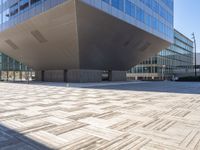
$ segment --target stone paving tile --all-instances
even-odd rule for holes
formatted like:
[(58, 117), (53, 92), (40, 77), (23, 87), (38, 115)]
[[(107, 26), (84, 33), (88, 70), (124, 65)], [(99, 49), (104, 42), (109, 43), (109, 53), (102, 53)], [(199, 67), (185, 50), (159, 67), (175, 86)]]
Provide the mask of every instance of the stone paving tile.
[[(5, 83), (0, 83), (0, 150), (50, 150), (54, 149), (61, 150), (127, 150), (135, 150), (139, 149), (144, 150), (200, 150), (200, 95), (196, 91), (200, 90), (200, 84), (195, 82), (193, 87), (190, 83), (166, 83), (160, 90), (161, 82), (142, 82), (137, 84), (128, 84), (127, 89), (120, 90), (121, 87), (117, 88), (115, 85), (106, 89), (106, 87), (76, 88), (57, 86), (27, 84)], [(139, 86), (143, 87), (147, 84), (145, 91), (139, 90)], [(124, 84), (120, 86), (126, 87)]]

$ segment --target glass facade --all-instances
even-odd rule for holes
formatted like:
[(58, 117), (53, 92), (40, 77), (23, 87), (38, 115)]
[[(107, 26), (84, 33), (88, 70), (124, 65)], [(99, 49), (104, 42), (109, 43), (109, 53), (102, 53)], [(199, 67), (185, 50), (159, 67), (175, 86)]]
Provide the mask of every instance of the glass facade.
[[(174, 7), (173, 0), (80, 0), (105, 12), (125, 21), (142, 29), (164, 39), (168, 41), (172, 42), (173, 38), (173, 11)], [(0, 31), (4, 30), (8, 28), (26, 20), (42, 12), (44, 12), (53, 7), (68, 0), (0, 0)]]
[[(68, 0), (0, 0), (0, 32), (5, 30), (16, 25), (17, 24), (22, 22), (32, 17), (48, 10)], [(0, 52), (0, 79), (7, 80), (11, 79), (11, 80), (16, 77), (20, 78), (19, 75), (22, 79), (26, 76), (24, 75), (20, 75), (20, 73), (18, 72), (22, 72), (22, 74), (26, 73), (29, 69), (28, 67), (15, 60), (8, 56)]]
[(0, 0), (0, 31), (4, 30), (8, 28), (26, 20), (40, 13), (44, 12), (53, 7), (67, 0)]
[(81, 0), (105, 12), (125, 21), (155, 35), (168, 41), (173, 42), (173, 11), (174, 7), (173, 0)]
[(30, 70), (31, 70), (31, 69), (21, 63), (6, 55), (2, 53), (0, 53), (0, 81), (2, 78), (2, 80), (13, 79), (14, 77), (14, 71), (16, 74), (16, 78), (18, 73), (18, 78), (20, 78), (19, 75), (20, 77), (20, 72), (26, 72)]
[(28, 69), (28, 67), (19, 62), (8, 56), (2, 53), (0, 53), (0, 71), (27, 71)]
[(188, 38), (176, 30), (174, 30), (174, 42), (171, 46), (166, 49), (163, 50), (156, 55), (144, 61), (135, 67), (133, 68), (129, 71), (139, 78), (145, 78), (145, 77), (150, 79), (157, 78), (161, 79), (164, 76), (170, 78), (175, 74), (181, 72), (186, 72), (192, 69), (193, 65), (193, 42)]

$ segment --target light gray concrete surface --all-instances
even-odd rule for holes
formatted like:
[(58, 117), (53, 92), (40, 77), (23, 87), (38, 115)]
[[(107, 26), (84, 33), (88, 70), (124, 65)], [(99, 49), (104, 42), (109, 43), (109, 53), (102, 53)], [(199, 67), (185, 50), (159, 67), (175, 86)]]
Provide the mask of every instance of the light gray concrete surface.
[(0, 82), (0, 150), (14, 150), (18, 149), (33, 150), (50, 150), (54, 149), (61, 150), (106, 150), (127, 149), (134, 150), (138, 149), (143, 150), (200, 150), (200, 83), (162, 82), (126, 82), (104, 83), (70, 84), (66, 87), (67, 83), (33, 83), (29, 84), (21, 83), (6, 83)]

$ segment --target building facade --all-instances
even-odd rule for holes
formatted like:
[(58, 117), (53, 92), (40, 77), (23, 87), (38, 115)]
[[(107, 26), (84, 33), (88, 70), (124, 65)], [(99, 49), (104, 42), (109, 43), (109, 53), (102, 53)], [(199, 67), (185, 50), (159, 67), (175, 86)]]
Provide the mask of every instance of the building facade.
[(173, 0), (164, 0), (160, 1), (154, 0), (104, 0), (100, 1), (92, 0), (83, 0), (83, 1), (92, 6), (99, 9), (124, 21), (138, 27), (139, 28), (151, 33), (168, 41), (172, 42), (173, 36)]
[[(132, 66), (137, 64), (141, 61), (164, 48), (168, 47), (173, 41), (173, 0), (1, 0), (0, 13), (0, 48), (2, 52), (18, 60), (32, 68), (38, 72), (38, 78), (45, 80), (47, 76), (48, 80), (63, 80), (68, 77), (68, 81), (75, 80), (70, 78), (75, 74), (82, 77), (87, 74), (91, 74), (90, 76), (97, 77), (97, 71), (106, 70), (127, 71)], [(92, 72), (87, 70), (95, 70), (95, 75), (93, 76)]]
[[(198, 51), (196, 54), (196, 70), (197, 76), (200, 76), (200, 54)], [(194, 72), (195, 72), (195, 52), (193, 56), (194, 57), (193, 62)], [(194, 73), (193, 73), (193, 74), (194, 74)]]
[(19, 80), (24, 80), (26, 75), (30, 70), (31, 72), (31, 69), (21, 63), (6, 55), (2, 53), (0, 53), (0, 80), (10, 80), (14, 81)]
[[(196, 54), (196, 63), (198, 66), (200, 66), (200, 53), (198, 53)], [(193, 62), (194, 65), (195, 65), (195, 58)], [(194, 55), (195, 55), (195, 54)], [(195, 56), (194, 56), (195, 57)]]
[(154, 56), (144, 61), (138, 65), (131, 69), (131, 76), (136, 79), (149, 80), (154, 80), (171, 79), (177, 76), (183, 75), (188, 73), (193, 72), (193, 42), (187, 37), (181, 33), (176, 30), (174, 30), (174, 40), (173, 44), (169, 47), (163, 50)]

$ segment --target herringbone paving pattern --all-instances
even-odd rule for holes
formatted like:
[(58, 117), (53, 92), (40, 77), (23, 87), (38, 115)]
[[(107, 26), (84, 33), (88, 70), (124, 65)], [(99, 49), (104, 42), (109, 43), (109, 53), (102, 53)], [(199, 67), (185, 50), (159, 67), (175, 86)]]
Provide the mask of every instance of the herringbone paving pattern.
[(144, 150), (200, 150), (200, 94), (189, 94), (162, 92), (152, 92), (124, 90), (72, 88), (53, 86), (32, 85), (8, 83), (0, 83), (0, 150), (22, 150), (49, 149), (72, 150), (135, 150), (139, 149)]

